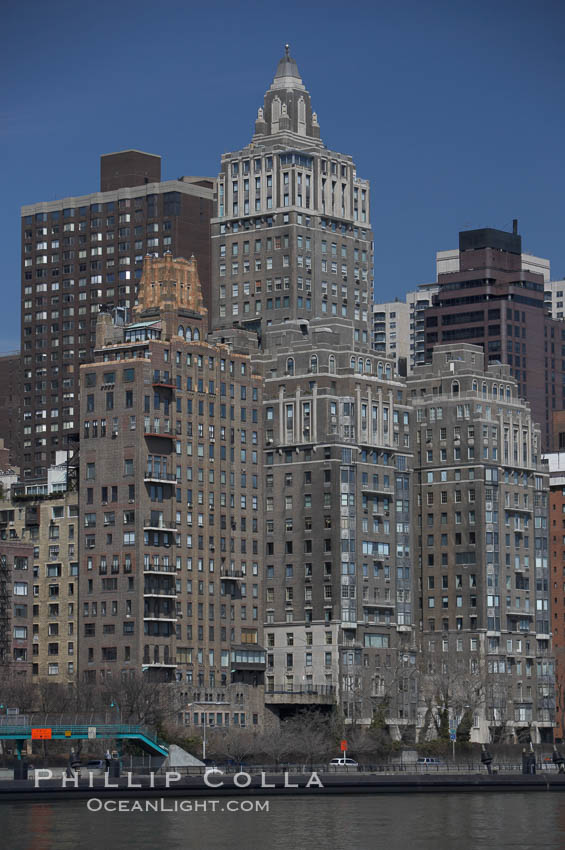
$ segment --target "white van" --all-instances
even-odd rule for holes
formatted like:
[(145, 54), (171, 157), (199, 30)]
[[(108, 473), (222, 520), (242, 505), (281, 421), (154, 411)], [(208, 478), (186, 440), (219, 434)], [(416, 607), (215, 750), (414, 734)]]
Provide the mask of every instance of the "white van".
[(336, 757), (330, 761), (329, 766), (331, 770), (338, 770), (342, 769), (349, 770), (357, 770), (359, 766), (357, 762), (351, 758), (343, 757)]

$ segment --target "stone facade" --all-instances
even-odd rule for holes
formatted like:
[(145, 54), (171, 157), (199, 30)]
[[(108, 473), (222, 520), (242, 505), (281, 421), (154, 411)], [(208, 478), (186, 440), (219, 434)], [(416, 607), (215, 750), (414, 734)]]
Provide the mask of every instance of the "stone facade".
[[(263, 548), (260, 512), (262, 501), (261, 463), (261, 379), (253, 370), (249, 352), (254, 340), (242, 332), (229, 342), (206, 341), (207, 321), (197, 276), (191, 263), (166, 258), (146, 264), (134, 324), (116, 327), (109, 314), (100, 314), (96, 361), (81, 368), (81, 580), (82, 625), (80, 661), (81, 679), (94, 683), (138, 672), (160, 681), (179, 681), (188, 702), (215, 704), (212, 716), (229, 714), (236, 725), (259, 718), (265, 663), (261, 614), (262, 584), (260, 561)], [(190, 275), (191, 294), (167, 283), (164, 299), (152, 298), (151, 289), (174, 279), (178, 271)]]
[(293, 58), (284, 56), (258, 116), (252, 141), (244, 150), (224, 154), (218, 179), (216, 216), (212, 221), (212, 328), (222, 329), (236, 325), (264, 334), (266, 328), (290, 320), (309, 320), (320, 317), (349, 319), (354, 328), (354, 342), (370, 346), (368, 316), (372, 294), (373, 252), (368, 181), (358, 178), (352, 157), (328, 150), (321, 141), (317, 119)]
[(376, 708), (386, 700), (391, 724), (398, 729), (416, 722), (415, 648), (410, 514), (411, 500), (410, 480), (411, 454), (409, 412), (404, 384), (394, 374), (392, 364), (370, 352), (344, 340), (348, 335), (322, 325), (306, 329), (292, 323), (267, 333), (267, 352), (260, 356), (264, 376), (265, 496), (265, 635), (267, 651), (266, 706), (280, 716), (302, 704), (340, 705), (348, 721), (370, 723)]
[[(407, 381), (413, 415), (415, 531), (421, 601), (422, 667), (430, 688), (428, 710), (440, 693), (451, 724), (457, 726), (468, 711), (474, 740), (485, 741), (532, 734), (535, 740), (551, 741), (554, 716), (553, 667), (549, 605), (547, 468), (542, 464), (540, 428), (532, 421), (530, 407), (518, 397), (516, 382), (504, 365), (486, 363), (481, 348), (467, 344), (436, 346), (430, 366), (419, 367)], [(422, 713), (419, 726), (431, 722)]]

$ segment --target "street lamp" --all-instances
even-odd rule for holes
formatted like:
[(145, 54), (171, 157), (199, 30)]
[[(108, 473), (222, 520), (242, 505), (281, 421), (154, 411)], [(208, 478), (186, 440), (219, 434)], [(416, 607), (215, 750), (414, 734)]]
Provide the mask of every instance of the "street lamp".
[[(204, 762), (206, 759), (206, 732), (207, 724), (206, 722), (207, 718), (205, 714), (204, 722), (200, 724), (203, 728), (202, 747), (202, 758)], [(186, 709), (188, 709), (195, 705), (200, 705), (200, 703), (190, 703), (186, 705)]]
[(111, 699), (110, 707), (112, 708), (116, 708), (117, 710), (118, 718), (120, 725), (121, 723), (121, 710), (119, 706), (116, 701), (112, 698)]

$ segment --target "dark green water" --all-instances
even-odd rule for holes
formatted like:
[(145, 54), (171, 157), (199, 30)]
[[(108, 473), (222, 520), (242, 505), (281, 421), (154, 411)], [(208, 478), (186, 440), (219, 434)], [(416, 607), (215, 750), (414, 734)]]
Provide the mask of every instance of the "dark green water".
[[(108, 850), (118, 848), (137, 850), (177, 850), (189, 848), (200, 850), (319, 850), (450, 850), (480, 850), (484, 848), (522, 850), (565, 848), (565, 793), (498, 793), (377, 795), (309, 798), (269, 798), (269, 812), (220, 812), (227, 799), (218, 800), (217, 811), (181, 812), (138, 813), (88, 812), (85, 801), (69, 803), (4, 803), (0, 805), (0, 849), (5, 850)], [(174, 799), (166, 798), (165, 806), (174, 805)]]

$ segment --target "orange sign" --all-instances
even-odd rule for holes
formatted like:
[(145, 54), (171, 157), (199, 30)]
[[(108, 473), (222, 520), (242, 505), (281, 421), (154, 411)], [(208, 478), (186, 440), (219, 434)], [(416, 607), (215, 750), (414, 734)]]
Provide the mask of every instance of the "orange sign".
[(342, 753), (347, 751), (347, 741), (345, 740), (341, 740), (341, 744), (340, 745)]
[(47, 740), (52, 739), (52, 732), (51, 728), (32, 728), (31, 733), (31, 738), (34, 739)]

